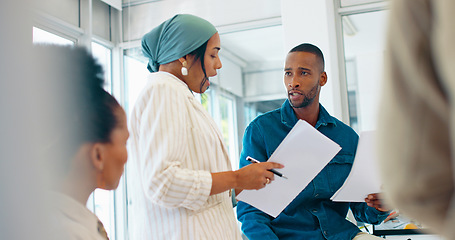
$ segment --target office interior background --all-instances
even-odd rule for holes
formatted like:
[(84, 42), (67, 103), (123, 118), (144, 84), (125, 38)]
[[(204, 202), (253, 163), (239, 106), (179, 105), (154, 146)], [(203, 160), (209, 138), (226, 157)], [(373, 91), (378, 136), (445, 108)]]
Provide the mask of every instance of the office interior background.
[[(384, 51), (388, 9), (388, 2), (376, 0), (205, 0), (40, 0), (32, 16), (33, 27), (32, 32), (33, 42), (83, 46), (89, 49), (104, 67), (107, 84), (105, 88), (117, 98), (128, 114), (146, 79), (148, 72), (146, 68), (147, 60), (142, 54), (140, 44), (141, 37), (163, 21), (178, 13), (190, 13), (206, 19), (215, 25), (220, 33), (222, 49), (219, 53), (224, 66), (211, 81), (210, 89), (204, 94), (196, 96), (218, 124), (228, 148), (233, 168), (237, 170), (243, 133), (248, 123), (260, 114), (278, 108), (287, 97), (283, 83), (283, 67), (286, 54), (292, 47), (304, 42), (312, 43), (320, 47), (325, 56), (328, 84), (321, 90), (321, 102), (330, 113), (350, 126), (358, 133), (375, 129), (382, 74), (382, 64)], [(115, 191), (95, 190), (86, 205), (103, 221), (110, 239), (119, 240), (128, 239), (128, 226), (134, 223), (134, 216), (129, 215), (129, 207), (133, 204), (128, 195), (128, 183), (129, 168), (127, 163), (119, 188)], [(442, 239), (431, 235), (413, 235), (409, 236), (387, 236), (387, 239)]]

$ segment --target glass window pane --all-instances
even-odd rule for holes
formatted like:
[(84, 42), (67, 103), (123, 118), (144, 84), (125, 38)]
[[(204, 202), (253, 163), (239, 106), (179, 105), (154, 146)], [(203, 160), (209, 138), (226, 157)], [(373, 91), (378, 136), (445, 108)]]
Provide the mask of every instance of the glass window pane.
[(204, 109), (212, 115), (212, 106), (211, 101), (212, 103), (211, 96), (211, 90), (209, 89), (203, 94), (198, 94), (200, 98), (202, 106), (204, 107)]
[(109, 92), (112, 92), (112, 72), (111, 68), (112, 64), (112, 58), (111, 49), (108, 48), (102, 45), (95, 42), (92, 42), (91, 46), (92, 50), (92, 53), (95, 59), (102, 65), (104, 73), (105, 84), (104, 88)]
[(218, 123), (223, 137), (226, 145), (233, 169), (238, 169), (239, 164), (238, 159), (236, 147), (237, 147), (236, 142), (236, 130), (235, 126), (236, 121), (235, 112), (235, 105), (234, 98), (226, 96), (222, 94), (218, 94), (218, 106), (220, 118)]
[[(124, 55), (123, 59), (124, 65), (124, 77), (125, 101), (123, 104), (127, 113), (127, 118), (129, 119), (133, 107), (135, 103), (138, 96), (142, 90), (145, 85), (149, 72), (147, 69), (147, 60), (142, 54), (140, 48), (132, 48), (124, 51)], [(127, 201), (126, 204), (127, 208), (125, 212), (126, 216), (126, 223), (123, 223), (124, 226), (130, 226), (135, 224), (135, 216), (131, 215), (131, 211), (128, 211), (128, 208), (132, 206), (133, 203), (128, 193), (126, 197)], [(128, 182), (128, 176), (132, 176), (134, 173), (129, 166), (132, 161), (128, 161), (125, 168), (126, 184), (126, 189), (134, 187)], [(130, 146), (128, 143), (128, 152)]]
[(269, 111), (276, 110), (274, 109), (280, 108), (286, 99), (277, 99), (275, 100), (259, 101), (249, 102), (245, 103), (244, 106), (245, 122), (245, 126), (248, 126), (252, 120), (258, 116)]
[(388, 11), (376, 11), (372, 12), (351, 15), (342, 17), (343, 25), (343, 35), (345, 56), (349, 111), (351, 127), (358, 132), (376, 129), (376, 121), (380, 89), (380, 85), (382, 77), (383, 60), (383, 56), (385, 49), (385, 28)]
[(97, 189), (93, 192), (94, 206), (94, 212), (103, 224), (106, 231), (108, 235), (109, 239), (114, 240), (115, 238), (115, 222), (114, 215), (115, 217), (114, 210), (115, 209), (114, 202), (115, 204), (114, 197), (114, 191), (110, 191), (101, 189)]
[(73, 45), (76, 44), (72, 41), (41, 29), (36, 27), (33, 27), (33, 43), (44, 43), (62, 45)]
[(138, 96), (142, 90), (146, 82), (149, 72), (147, 69), (147, 62), (139, 56), (135, 55), (125, 55), (124, 58), (125, 86), (126, 98), (125, 109), (126, 107), (129, 116), (132, 107), (133, 107)]

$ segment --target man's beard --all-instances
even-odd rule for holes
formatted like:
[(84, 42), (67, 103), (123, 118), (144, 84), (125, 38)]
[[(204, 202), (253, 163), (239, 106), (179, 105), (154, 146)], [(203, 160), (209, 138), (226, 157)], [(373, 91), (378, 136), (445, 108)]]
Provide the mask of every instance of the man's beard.
[(297, 104), (293, 103), (288, 94), (288, 99), (290, 103), (290, 105), (294, 108), (304, 108), (308, 106), (313, 102), (317, 95), (319, 87), (319, 82), (307, 93), (303, 93), (303, 97), (304, 97), (303, 101), (299, 104)]

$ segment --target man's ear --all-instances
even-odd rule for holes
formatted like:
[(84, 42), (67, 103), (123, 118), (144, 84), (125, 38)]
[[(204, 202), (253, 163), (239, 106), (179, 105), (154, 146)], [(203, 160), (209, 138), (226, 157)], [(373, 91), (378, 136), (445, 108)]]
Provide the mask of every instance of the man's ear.
[(327, 82), (327, 76), (326, 72), (322, 72), (320, 76), (319, 84), (320, 86), (324, 86)]
[(91, 161), (95, 169), (99, 170), (97, 171), (102, 171), (104, 167), (104, 159), (105, 161), (104, 154), (104, 146), (100, 143), (96, 143), (94, 144), (93, 144), (91, 149), (90, 152)]

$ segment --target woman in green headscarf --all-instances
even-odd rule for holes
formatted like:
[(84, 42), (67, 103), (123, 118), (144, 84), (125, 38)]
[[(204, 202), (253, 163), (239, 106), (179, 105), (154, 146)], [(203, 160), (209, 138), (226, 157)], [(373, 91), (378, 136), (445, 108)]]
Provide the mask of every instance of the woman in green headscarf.
[(192, 93), (204, 93), (210, 85), (209, 77), (215, 76), (222, 65), (218, 55), (220, 48), (220, 38), (214, 26), (206, 20), (187, 14), (179, 14), (161, 24), (145, 35), (142, 40), (143, 54), (149, 58), (148, 68), (151, 73), (145, 87), (139, 96), (133, 109), (130, 123), (132, 150), (132, 162), (136, 172), (133, 181), (135, 187), (133, 201), (133, 239), (241, 239), (232, 207), (230, 193), (232, 188), (239, 192), (243, 189), (260, 189), (273, 180), (273, 174), (267, 169), (282, 168), (278, 163), (260, 163), (247, 166), (236, 171), (232, 171), (227, 151), (218, 127)]

